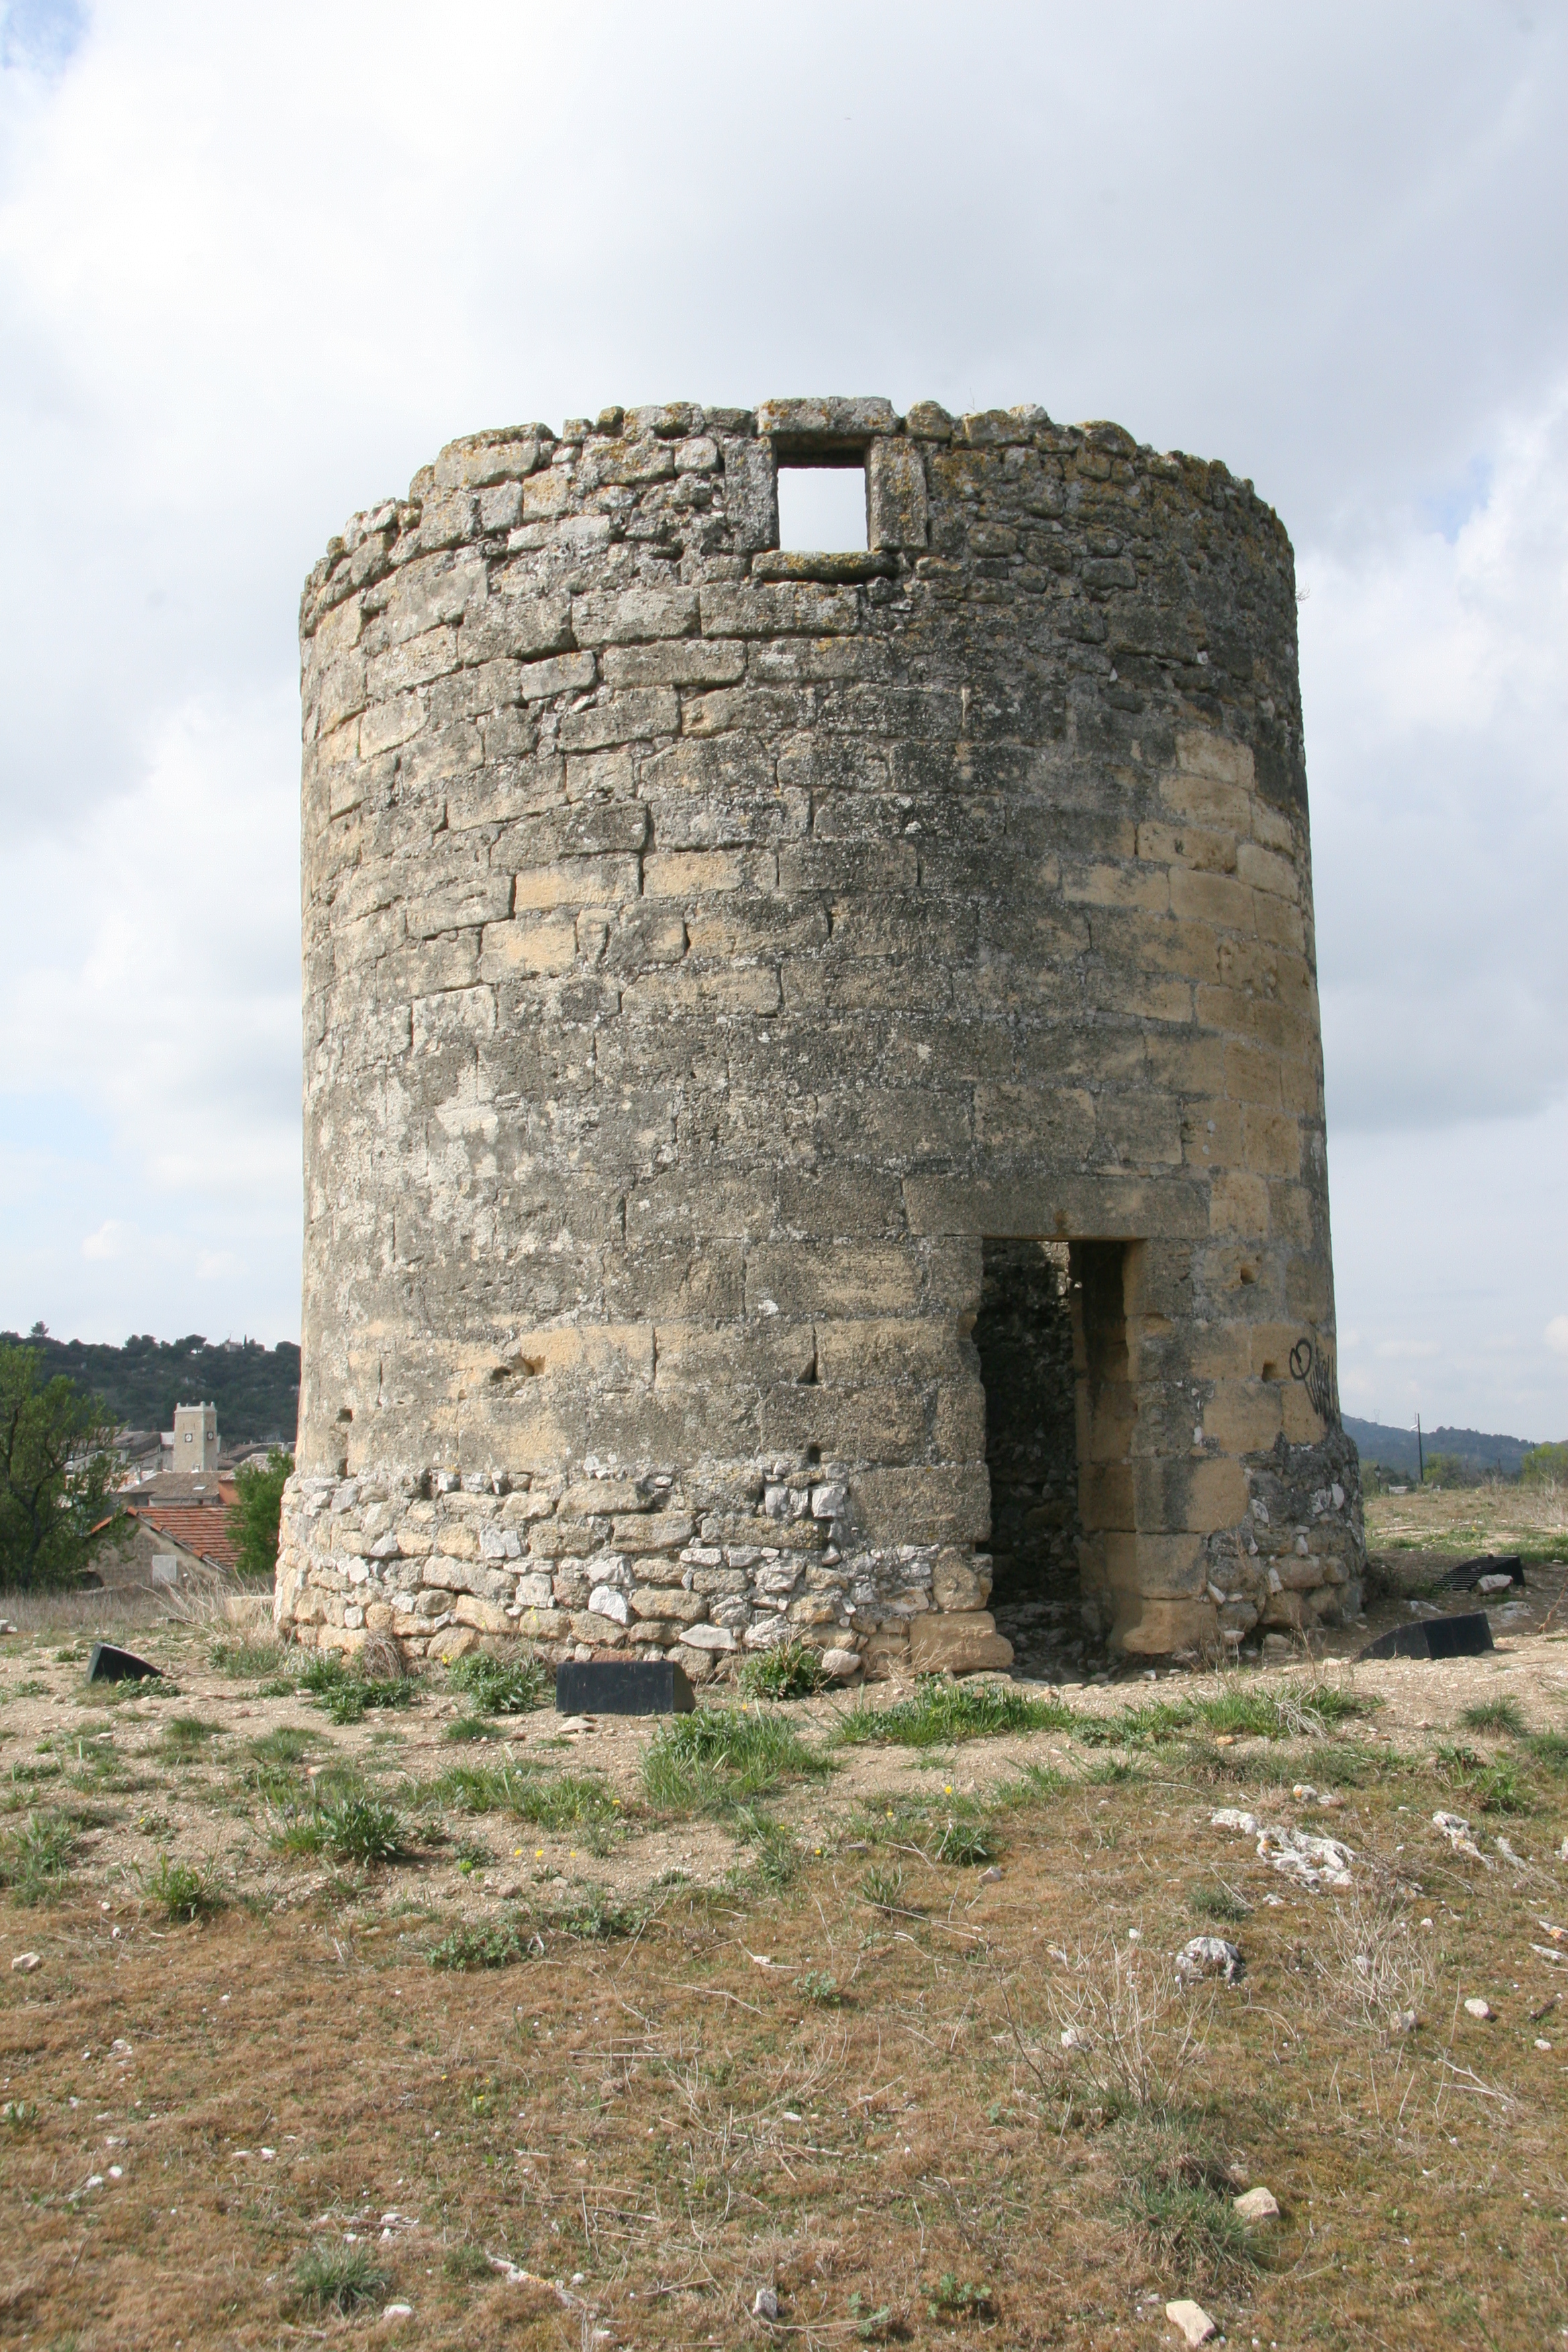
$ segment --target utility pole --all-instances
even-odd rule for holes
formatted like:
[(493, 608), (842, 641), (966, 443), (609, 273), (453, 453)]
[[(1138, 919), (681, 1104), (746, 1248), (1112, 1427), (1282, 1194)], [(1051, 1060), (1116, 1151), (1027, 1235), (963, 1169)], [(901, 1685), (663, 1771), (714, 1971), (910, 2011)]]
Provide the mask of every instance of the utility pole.
[(1424, 1454), (1420, 1418), (1418, 1412), (1415, 1416), (1415, 1424), (1418, 1445), (1418, 1485), (1424, 1486)]

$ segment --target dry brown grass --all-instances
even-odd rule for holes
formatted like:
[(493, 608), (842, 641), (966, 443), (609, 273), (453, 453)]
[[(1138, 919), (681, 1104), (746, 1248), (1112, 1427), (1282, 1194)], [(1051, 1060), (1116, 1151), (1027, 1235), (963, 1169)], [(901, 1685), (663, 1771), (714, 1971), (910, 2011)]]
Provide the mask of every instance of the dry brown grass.
[[(1348, 1896), (1291, 1891), (1241, 1843), (1207, 1830), (1213, 1787), (1163, 1758), (1160, 1777), (1020, 1798), (994, 1817), (1005, 1875), (993, 1885), (900, 1847), (897, 1906), (867, 1899), (868, 1856), (846, 1838), (781, 1891), (662, 1890), (639, 1931), (595, 1943), (542, 1925), (541, 1956), (464, 1976), (434, 1971), (426, 1956), (451, 1913), (406, 1874), (345, 1871), (300, 1907), (173, 1926), (129, 1897), (0, 1914), (0, 1951), (39, 1950), (37, 1973), (0, 1972), (0, 2100), (22, 2103), (0, 2158), (0, 2339), (121, 2347), (334, 2341), (372, 2323), (300, 2310), (293, 2267), (313, 2249), (357, 2241), (416, 2313), (408, 2337), (426, 2346), (582, 2345), (603, 2327), (628, 2346), (741, 2346), (773, 2333), (750, 2312), (759, 2284), (776, 2284), (791, 2340), (1086, 2346), (1165, 2339), (1163, 2300), (1197, 2290), (1235, 2342), (1395, 2347), (1543, 2344), (1561, 2326), (1568, 2243), (1563, 2046), (1542, 2053), (1556, 1973), (1528, 1952), (1540, 1896), (1455, 1855), (1426, 1825), (1417, 1775), (1392, 1766), (1349, 1796), (1334, 1822), (1369, 1864)], [(1168, 1958), (1194, 1931), (1194, 1893), (1215, 1865), (1248, 1903), (1242, 1984), (1178, 1994)], [(1254, 2270), (1212, 2234), (1239, 2179), (1266, 2181), (1284, 2208)], [(1385, 2010), (1415, 1994), (1419, 2030), (1390, 2034)], [(1457, 2003), (1479, 1990), (1500, 2015), (1475, 2026)], [(563, 2288), (506, 2281), (490, 2258)]]

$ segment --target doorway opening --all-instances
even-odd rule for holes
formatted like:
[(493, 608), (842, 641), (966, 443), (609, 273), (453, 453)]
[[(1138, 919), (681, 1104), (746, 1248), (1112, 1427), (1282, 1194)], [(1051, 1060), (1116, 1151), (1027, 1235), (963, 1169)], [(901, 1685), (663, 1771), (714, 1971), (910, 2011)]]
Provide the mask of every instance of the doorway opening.
[(1086, 1644), (1079, 1570), (1080, 1543), (1079, 1395), (1071, 1255), (1067, 1244), (1010, 1238), (984, 1240), (981, 1306), (973, 1330), (985, 1397), (986, 1458), (991, 1491), (994, 1611), (999, 1630), (1014, 1643), (1017, 1670), (1028, 1674), (1071, 1667), (1083, 1657)]

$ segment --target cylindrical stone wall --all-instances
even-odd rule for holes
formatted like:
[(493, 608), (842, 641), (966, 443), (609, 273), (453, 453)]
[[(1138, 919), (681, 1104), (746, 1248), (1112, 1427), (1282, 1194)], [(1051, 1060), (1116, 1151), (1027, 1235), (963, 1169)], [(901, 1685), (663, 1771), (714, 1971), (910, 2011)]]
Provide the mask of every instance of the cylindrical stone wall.
[[(986, 1240), (1069, 1244), (1082, 1589), (1089, 1619), (1122, 1648), (1169, 1653), (1341, 1618), (1359, 1606), (1359, 1481), (1333, 1398), (1332, 1293), (1291, 548), (1274, 513), (1222, 467), (1143, 449), (1114, 425), (1058, 428), (1037, 407), (962, 417), (868, 399), (773, 402), (752, 414), (676, 404), (467, 437), (331, 543), (302, 599), (306, 1242), (299, 1472), (287, 1495), (276, 1612), (304, 1640), (346, 1647), (386, 1628), (416, 1655), (516, 1633), (552, 1651), (658, 1648), (701, 1673), (793, 1634), (866, 1665), (1005, 1663), (990, 1624), (985, 1402), (974, 1333)], [(855, 556), (778, 552), (777, 466), (865, 464), (869, 547)]]

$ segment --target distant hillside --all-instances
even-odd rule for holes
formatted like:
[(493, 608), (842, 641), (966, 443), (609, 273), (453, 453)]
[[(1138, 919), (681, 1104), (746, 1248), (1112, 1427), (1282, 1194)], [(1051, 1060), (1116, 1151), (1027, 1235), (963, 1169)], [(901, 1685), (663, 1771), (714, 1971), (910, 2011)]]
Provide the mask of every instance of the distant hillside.
[[(1479, 1470), (1500, 1470), (1506, 1475), (1518, 1475), (1522, 1456), (1536, 1441), (1443, 1426), (1421, 1433), (1421, 1446), (1428, 1462), (1438, 1454), (1456, 1455), (1468, 1467)], [(1363, 1460), (1415, 1477), (1418, 1466), (1417, 1437), (1414, 1427), (1400, 1429), (1344, 1414), (1344, 1427), (1356, 1444)]]
[(199, 1334), (163, 1343), (145, 1335), (129, 1339), (123, 1347), (59, 1340), (48, 1335), (0, 1332), (0, 1344), (30, 1346), (39, 1357), (46, 1378), (63, 1372), (101, 1398), (114, 1419), (138, 1429), (168, 1431), (176, 1403), (211, 1402), (216, 1405), (219, 1434), (225, 1444), (278, 1439), (292, 1447), (297, 1428), (300, 1350), (295, 1343), (280, 1342), (270, 1350), (256, 1340), (210, 1344)]

